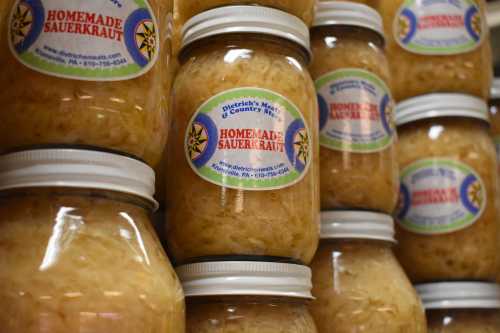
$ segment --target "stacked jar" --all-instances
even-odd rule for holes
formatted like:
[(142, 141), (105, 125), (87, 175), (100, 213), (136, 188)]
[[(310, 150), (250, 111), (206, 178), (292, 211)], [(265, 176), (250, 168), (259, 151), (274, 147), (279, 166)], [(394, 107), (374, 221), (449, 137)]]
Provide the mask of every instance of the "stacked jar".
[(318, 4), (312, 31), (312, 45), (314, 60), (310, 68), (315, 82), (319, 103), (320, 131), (321, 229), (321, 240), (319, 250), (312, 264), (313, 276), (313, 294), (316, 298), (310, 307), (320, 333), (338, 332), (345, 333), (365, 331), (391, 333), (426, 333), (426, 323), (423, 309), (414, 289), (391, 250), (394, 240), (394, 227), (391, 215), (396, 207), (398, 194), (399, 180), (396, 150), (397, 137), (395, 129), (390, 72), (384, 49), (385, 43), (382, 18), (375, 10), (363, 4), (340, 1), (323, 1)]
[(183, 284), (187, 299), (187, 333), (218, 333), (227, 332), (250, 333), (317, 333), (316, 327), (313, 319), (308, 310), (307, 305), (312, 298), (311, 292), (311, 270), (306, 266), (288, 263), (249, 261), (217, 261), (191, 264), (180, 266), (177, 270)]
[(390, 88), (390, 73), (384, 50), (384, 35), (380, 15), (374, 10), (364, 5), (349, 2), (332, 1), (319, 3), (312, 31), (312, 45), (314, 60), (310, 69), (315, 82), (319, 101), (320, 122), (321, 206), (321, 210), (342, 209), (360, 209), (378, 211), (391, 215), (397, 203), (398, 173), (395, 144), (397, 140), (393, 116), (394, 105)]
[(174, 87), (174, 101), (175, 115), (169, 147), (169, 172), (167, 233), (170, 247), (177, 262), (181, 263), (202, 257), (234, 255), (247, 255), (283, 257), (306, 264), (310, 262), (317, 246), (319, 231), (317, 140), (317, 107), (313, 84), (306, 67), (310, 59), (308, 27), (297, 18), (279, 10), (256, 6), (228, 6), (207, 11), (192, 18), (184, 27), (183, 48), (180, 55), (181, 65)]
[[(175, 111), (168, 148), (167, 171), (168, 176), (166, 234), (168, 244), (190, 298), (187, 309), (187, 332), (221, 332), (231, 330), (244, 333), (273, 332), (315, 333), (316, 329), (303, 300), (310, 298), (310, 277), (309, 264), (316, 250), (319, 239), (319, 158), (317, 105), (313, 82), (307, 69), (311, 56), (308, 24), (314, 1), (249, 1), (258, 5), (231, 5), (235, 1), (184, 1), (178, 3), (180, 16), (188, 20), (183, 27), (182, 45), (179, 55), (180, 68), (174, 86), (174, 107)], [(276, 284), (271, 291), (265, 288), (269, 281)], [(296, 294), (299, 287), (304, 291)]]
[(491, 280), (495, 278), (498, 255), (498, 236), (500, 232), (496, 205), (497, 181), (495, 148), (489, 134), (489, 121), (487, 104), (481, 99), (467, 95), (455, 94), (433, 94), (414, 98), (397, 105), (396, 118), (400, 137), (399, 156), (401, 171), (401, 196), (398, 216), (398, 257), (414, 282), (461, 280)]
[(158, 205), (152, 197), (154, 190), (154, 171), (145, 164), (129, 157), (96, 151), (72, 149), (40, 149), (7, 154), (0, 157), (0, 248), (2, 269), (0, 273), (0, 320), (3, 332), (18, 333), (50, 332), (55, 333), (89, 332), (104, 333), (117, 331), (122, 332), (184, 333), (184, 299), (180, 284), (152, 228), (149, 216)]
[(486, 20), (486, 0), (431, 1), (405, 0), (378, 0), (377, 6), (384, 19), (387, 41), (387, 48), (393, 80), (393, 92), (397, 102), (421, 95), (438, 92), (451, 92), (472, 95), (484, 99), (488, 98), (492, 75), (492, 55), (489, 40), (489, 30)]
[(103, 4), (96, 2), (31, 0), (27, 1), (9, 0), (1, 14), (2, 32), (0, 43), (6, 51), (0, 55), (0, 66), (2, 70), (0, 100), (0, 152), (24, 149), (41, 145), (80, 145), (127, 154), (145, 161), (153, 168), (160, 161), (167, 134), (167, 114), (172, 76), (170, 63), (171, 59), (170, 34), (167, 19), (172, 12), (173, 2), (169, 0), (109, 2)]
[(429, 319), (429, 332), (434, 333), (496, 333), (500, 332), (500, 290), (499, 286), (493, 283), (471, 282), (451, 282), (446, 283), (433, 283), (418, 285), (417, 290), (421, 297)]
[(396, 333), (426, 333), (427, 329), (424, 310), (412, 285), (394, 256), (391, 248), (395, 244), (393, 218), (389, 215), (364, 211), (334, 211), (322, 213), (320, 247), (312, 264), (313, 278), (313, 295), (316, 299), (311, 303), (310, 308), (320, 333), (338, 332), (343, 333), (359, 332)]

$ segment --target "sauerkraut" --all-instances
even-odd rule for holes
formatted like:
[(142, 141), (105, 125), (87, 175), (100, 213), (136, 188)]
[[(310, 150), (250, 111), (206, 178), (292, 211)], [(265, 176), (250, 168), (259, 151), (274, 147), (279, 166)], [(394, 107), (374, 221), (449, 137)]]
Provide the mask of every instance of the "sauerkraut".
[(188, 300), (187, 311), (187, 333), (317, 333), (316, 328), (313, 320), (307, 309), (306, 305), (299, 301), (276, 298), (264, 297), (239, 297), (212, 298), (213, 302), (202, 299), (196, 299)]
[[(167, 199), (167, 230), (169, 245), (176, 259), (181, 261), (195, 257), (217, 255), (267, 255), (294, 258), (306, 263), (310, 262), (316, 249), (319, 236), (319, 193), (318, 170), (317, 105), (313, 83), (302, 61), (295, 44), (267, 37), (248, 35), (226, 35), (203, 41), (184, 53), (183, 63), (174, 86), (174, 105), (176, 117), (173, 121), (172, 135), (169, 140), (169, 147)], [(312, 155), (309, 169), (302, 179), (293, 185), (277, 190), (251, 191), (218, 186), (201, 178), (189, 165), (184, 147), (186, 134), (190, 120), (201, 105), (215, 95), (239, 87), (254, 87), (266, 89), (285, 97), (296, 105), (310, 130)]]
[(456, 309), (454, 310), (434, 310), (428, 311), (429, 333), (500, 333), (500, 313), (498, 309)]
[[(391, 214), (396, 206), (398, 193), (399, 176), (394, 143), (396, 136), (392, 112), (393, 106), (391, 102), (388, 116), (394, 142), (381, 151), (362, 153), (330, 149), (322, 146), (320, 150), (321, 209), (345, 208), (359, 208), (379, 211)], [(311, 74), (315, 80), (330, 72), (345, 69), (360, 69), (372, 73), (390, 85), (390, 78), (388, 65), (383, 50), (383, 41), (377, 33), (365, 29), (353, 27), (315, 27), (312, 32), (312, 47), (314, 55), (314, 60), (310, 68)], [(335, 36), (335, 43), (330, 42)]]
[(9, 49), (8, 35), (10, 10), (17, 1), (9, 0), (9, 10), (2, 11), (0, 17), (1, 31), (0, 44), (5, 51), (0, 54), (0, 65), (3, 69), (0, 79), (0, 102), (2, 106), (0, 113), (0, 151), (15, 149), (44, 144), (73, 144), (94, 146), (124, 152), (140, 158), (154, 166), (158, 163), (166, 140), (167, 130), (167, 113), (170, 99), (171, 65), (170, 26), (167, 21), (171, 19), (172, 7), (172, 0), (152, 0), (148, 1), (159, 27), (161, 53), (153, 67), (146, 73), (136, 78), (107, 82), (65, 79), (32, 70), (20, 62)]
[(40, 190), (4, 193), (0, 199), (0, 243), (1, 259), (0, 282), (2, 286), (0, 293), (2, 331), (12, 333), (29, 333), (48, 332), (55, 333), (88, 332), (100, 333), (121, 332), (184, 333), (184, 302), (182, 288), (160, 245), (148, 218), (148, 209), (142, 207), (142, 203), (129, 196), (79, 190)]
[(413, 282), (448, 280), (489, 280), (495, 278), (498, 255), (498, 238), (500, 227), (496, 211), (497, 178), (495, 150), (486, 126), (481, 124), (481, 121), (464, 118), (438, 118), (409, 123), (399, 128), (400, 140), (398, 150), (400, 170), (418, 160), (433, 158), (444, 158), (462, 163), (472, 169), (482, 180), (485, 195), (481, 199), (484, 203), (484, 211), (473, 224), (463, 229), (435, 235), (413, 233), (403, 228), (397, 223), (397, 238), (399, 242), (396, 253), (406, 271)]
[(323, 240), (311, 266), (313, 273), (313, 295), (317, 298), (310, 304), (310, 310), (316, 323), (319, 332), (351, 333), (356, 332), (389, 333), (426, 333), (426, 321), (424, 311), (415, 291), (397, 261), (388, 245), (382, 242), (370, 241), (348, 241), (339, 240), (327, 242)]
[[(387, 41), (387, 53), (392, 73), (394, 98), (399, 101), (413, 97), (434, 92), (452, 92), (470, 94), (486, 99), (489, 95), (489, 91), (492, 78), (492, 69), (491, 65), (492, 57), (485, 12), (486, 4), (484, 0), (472, 1), (477, 3), (481, 11), (481, 22), (473, 22), (481, 24), (477, 29), (483, 34), (480, 46), (468, 52), (456, 54), (438, 55), (428, 55), (410, 52), (402, 48), (395, 39), (397, 32), (392, 29), (397, 26), (394, 21), (398, 12), (405, 1), (401, 0), (379, 0), (377, 7), (384, 19)], [(410, 31), (407, 26), (403, 25), (405, 33)], [(459, 8), (465, 7), (461, 4), (467, 1), (460, 1)], [(407, 24), (404, 20), (398, 24)], [(455, 6), (451, 2), (448, 6)], [(430, 6), (434, 4), (429, 2)]]
[(311, 25), (314, 15), (314, 8), (315, 0), (299, 0), (301, 1), (293, 0), (181, 0), (179, 3), (179, 12), (181, 16), (181, 21), (185, 22), (190, 18), (198, 14), (210, 9), (222, 6), (235, 5), (252, 5), (254, 4), (271, 7), (285, 11), (302, 19), (307, 25)]

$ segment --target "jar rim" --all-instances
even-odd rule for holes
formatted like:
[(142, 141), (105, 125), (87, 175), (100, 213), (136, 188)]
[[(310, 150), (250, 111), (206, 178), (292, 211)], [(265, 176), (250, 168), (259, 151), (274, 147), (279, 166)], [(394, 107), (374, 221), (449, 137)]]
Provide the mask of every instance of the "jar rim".
[(323, 211), (321, 214), (321, 227), (320, 238), (324, 240), (329, 239), (353, 239), (376, 240), (385, 241), (395, 243), (395, 234), (393, 218), (389, 215), (375, 212), (363, 211)]
[(220, 7), (206, 11), (193, 17), (186, 22), (182, 30), (182, 49), (197, 41), (213, 36), (240, 33), (245, 33), (269, 35), (285, 39), (293, 42), (307, 51), (309, 59), (313, 56), (310, 47), (310, 37), (308, 27), (299, 18), (278, 9), (259, 6), (240, 5), (238, 6), (228, 6)]
[(453, 93), (437, 93), (433, 94), (429, 94), (416, 97), (405, 100), (396, 105), (395, 119), (397, 127), (412, 122), (425, 119), (443, 117), (461, 117), (472, 118), (488, 122), (490, 121), (489, 116), (488, 106), (485, 101), (477, 97), (469, 95)]
[(0, 156), (0, 191), (25, 188), (45, 188), (50, 187), (63, 188), (75, 188), (101, 190), (107, 190), (136, 196), (145, 199), (153, 205), (155, 210), (159, 207), (153, 196), (155, 189), (155, 173), (147, 164), (133, 158), (113, 153), (83, 149), (75, 149), (65, 148), (63, 149), (33, 149), (10, 153)]
[(416, 285), (415, 287), (422, 300), (424, 306), (427, 310), (450, 309), (467, 309), (481, 308), (490, 309), (500, 308), (500, 286), (494, 283), (478, 282), (441, 282), (439, 283), (429, 283)]
[(176, 270), (183, 286), (186, 297), (205, 296), (277, 296), (306, 299), (313, 299), (311, 294), (312, 284), (311, 278), (312, 274), (310, 268), (304, 265), (285, 263), (254, 261), (217, 261), (180, 265)]
[(342, 25), (345, 26), (351, 26), (365, 28), (369, 29), (377, 33), (385, 40), (385, 37), (382, 17), (376, 10), (364, 4), (342, 1), (328, 1), (324, 2), (319, 2), (316, 7), (315, 18), (313, 25), (313, 27)]

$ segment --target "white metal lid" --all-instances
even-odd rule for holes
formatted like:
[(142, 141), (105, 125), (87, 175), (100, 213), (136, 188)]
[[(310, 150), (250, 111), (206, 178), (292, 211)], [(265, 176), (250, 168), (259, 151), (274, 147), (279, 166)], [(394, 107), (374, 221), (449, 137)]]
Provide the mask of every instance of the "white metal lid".
[(366, 28), (375, 31), (384, 37), (383, 21), (382, 18), (378, 12), (372, 8), (366, 5), (357, 3), (341, 1), (327, 1), (325, 2), (319, 2), (316, 7), (316, 12), (313, 27), (336, 25), (346, 25)]
[(495, 78), (493, 81), (491, 89), (491, 99), (500, 99), (500, 78)]
[(430, 94), (417, 97), (406, 100), (400, 103), (396, 107), (396, 123), (398, 126), (415, 121), (424, 119), (440, 117), (462, 117), (475, 118), (489, 122), (488, 106), (482, 99), (468, 95), (452, 93), (438, 93), (434, 94)]
[(389, 215), (379, 213), (363, 211), (326, 211), (321, 213), (321, 239), (359, 239), (380, 240), (384, 241), (395, 242), (394, 231), (394, 225), (393, 218)]
[(312, 299), (311, 291), (312, 285), (310, 268), (306, 266), (295, 264), (267, 262), (243, 261), (220, 261), (216, 262), (207, 262), (183, 265), (177, 268), (178, 275), (183, 285), (185, 296), (212, 296), (235, 295), (277, 296)]
[(158, 204), (153, 198), (155, 177), (154, 172), (148, 165), (129, 157), (105, 152), (79, 149), (37, 149), (10, 153), (0, 157), (0, 190), (23, 188), (52, 187), (64, 187), (108, 190), (130, 194), (149, 200), (157, 208)]
[(444, 282), (440, 283), (433, 283), (417, 285), (416, 289), (419, 294), (426, 309), (438, 309), (491, 308), (500, 308), (500, 288), (496, 283), (473, 282)]
[(276, 9), (258, 6), (226, 6), (210, 10), (195, 16), (185, 23), (183, 30), (182, 48), (198, 40), (212, 36), (233, 33), (253, 33), (277, 36), (281, 38), (287, 39), (300, 45), (311, 55), (309, 31), (308, 27), (298, 18), (290, 14)]

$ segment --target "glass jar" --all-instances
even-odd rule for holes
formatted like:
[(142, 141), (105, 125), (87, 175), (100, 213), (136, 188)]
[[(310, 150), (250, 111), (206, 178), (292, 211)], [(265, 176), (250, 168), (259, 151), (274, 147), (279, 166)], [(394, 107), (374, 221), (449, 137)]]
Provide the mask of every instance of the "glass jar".
[(178, 273), (183, 284), (187, 299), (187, 333), (223, 333), (227, 332), (250, 333), (317, 333), (313, 319), (307, 309), (307, 304), (311, 297), (311, 273), (309, 267), (293, 264), (265, 262), (223, 261), (221, 262), (209, 262), (186, 265), (178, 268)]
[[(307, 264), (312, 259), (319, 239), (319, 205), (317, 107), (314, 86), (306, 68), (308, 57), (308, 29), (301, 21), (290, 15), (277, 10), (250, 6), (236, 6), (216, 9), (194, 18), (185, 30), (184, 48), (181, 54), (182, 65), (174, 85), (174, 102), (175, 114), (169, 146), (168, 176), (167, 197), (168, 209), (167, 228), (169, 243), (175, 259), (182, 262), (191, 258), (222, 255), (262, 255), (292, 258)], [(219, 35), (225, 28), (237, 33)], [(271, 23), (264, 34), (258, 33)], [(218, 17), (224, 17), (223, 24)]]
[(315, 21), (312, 32), (312, 47), (314, 58), (310, 70), (318, 92), (320, 116), (320, 165), (321, 209), (354, 208), (373, 210), (391, 214), (396, 207), (399, 182), (395, 143), (397, 139), (393, 117), (393, 109), (394, 105), (388, 85), (390, 81), (389, 68), (384, 52), (384, 41), (381, 17), (376, 11), (364, 5), (345, 2), (330, 1), (318, 4)]
[(492, 75), (492, 54), (489, 39), (489, 30), (486, 20), (486, 0), (431, 1), (399, 0), (378, 1), (377, 7), (383, 16), (388, 39), (387, 52), (392, 71), (394, 98), (398, 101), (425, 94), (437, 92), (454, 92), (474, 95), (484, 99), (488, 98)]
[(313, 295), (315, 299), (310, 306), (310, 310), (315, 320), (319, 332), (351, 333), (356, 332), (413, 333), (427, 333), (424, 311), (415, 291), (392, 252), (394, 242), (394, 228), (392, 218), (388, 215), (363, 211), (335, 211), (322, 213), (321, 234), (320, 246), (311, 266), (313, 274)]
[(315, 0), (299, 0), (301, 1), (293, 0), (183, 0), (179, 2), (179, 13), (182, 19), (181, 19), (183, 23), (194, 16), (211, 9), (218, 7), (233, 5), (256, 5), (269, 7), (278, 9), (300, 18), (309, 26), (313, 21)]
[(154, 187), (154, 173), (145, 164), (129, 158), (105, 153), (70, 149), (47, 150), (43, 149), (9, 154), (0, 158), (0, 273), (0, 320), (4, 333), (37, 333), (41, 332), (62, 333), (92, 332), (97, 333), (123, 332), (184, 333), (184, 300), (181, 286), (155, 234), (150, 221), (150, 214), (156, 204), (152, 198)]
[(167, 114), (172, 77), (171, 68), (170, 21), (173, 5), (172, 0), (135, 1), (131, 0), (101, 2), (53, 0), (7, 0), (9, 10), (0, 12), (1, 33), (0, 43), (5, 51), (0, 54), (0, 65), (2, 72), (0, 79), (0, 152), (42, 145), (84, 145), (113, 150), (132, 155), (154, 166), (159, 162), (167, 134)]
[(486, 283), (468, 282), (455, 282), (453, 283), (435, 283), (422, 285), (418, 285), (417, 289), (422, 298), (425, 307), (427, 311), (429, 329), (429, 333), (500, 333), (500, 290), (498, 285)]
[(417, 97), (397, 105), (396, 118), (400, 137), (399, 158), (401, 177), (400, 207), (397, 216), (397, 238), (399, 242), (397, 255), (413, 282), (449, 280), (489, 280), (494, 278), (499, 250), (498, 239), (500, 228), (496, 209), (497, 181), (495, 148), (489, 134), (487, 105), (481, 100), (471, 96), (455, 94), (436, 94)]

